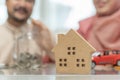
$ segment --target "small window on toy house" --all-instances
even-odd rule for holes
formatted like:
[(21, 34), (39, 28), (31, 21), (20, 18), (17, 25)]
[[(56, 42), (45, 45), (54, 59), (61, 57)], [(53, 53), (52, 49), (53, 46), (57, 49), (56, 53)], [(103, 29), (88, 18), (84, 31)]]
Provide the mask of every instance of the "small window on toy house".
[(85, 62), (85, 60), (83, 59), (80, 60), (83, 62)]
[(76, 67), (85, 67), (85, 64), (81, 64), (80, 66), (80, 64), (76, 64)]
[(71, 52), (68, 52), (68, 55), (71, 55)]
[(59, 66), (62, 67), (67, 67), (67, 59), (59, 59)]
[(71, 47), (68, 47), (68, 50), (71, 50)]
[(64, 62), (67, 62), (67, 59), (64, 59)]
[(81, 68), (85, 67), (85, 59), (76, 59), (77, 65), (76, 63), (76, 67), (83, 67)]
[(80, 64), (76, 64), (77, 67), (80, 67)]
[(80, 62), (80, 59), (76, 59), (77, 62)]
[(71, 53), (74, 55), (75, 55), (75, 52)]
[(77, 48), (75, 47), (71, 48), (74, 50)]
[(85, 67), (85, 64), (80, 65), (83, 67)]
[(69, 55), (75, 55), (76, 53), (76, 47), (67, 47), (68, 52), (66, 53)]
[(61, 63), (58, 65), (62, 67), (62, 64)]
[(59, 59), (60, 62), (62, 62), (62, 59)]

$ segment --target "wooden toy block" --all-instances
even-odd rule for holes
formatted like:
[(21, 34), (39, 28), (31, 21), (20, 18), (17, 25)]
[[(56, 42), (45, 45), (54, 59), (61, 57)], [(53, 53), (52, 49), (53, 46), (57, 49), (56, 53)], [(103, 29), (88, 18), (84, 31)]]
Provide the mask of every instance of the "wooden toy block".
[(95, 48), (94, 48), (79, 34), (75, 31), (71, 29), (66, 35), (63, 34), (59, 34), (58, 37), (58, 42), (57, 44), (52, 51), (55, 53), (56, 69), (57, 73), (64, 74), (90, 74), (91, 70), (91, 56), (94, 51), (96, 51)]

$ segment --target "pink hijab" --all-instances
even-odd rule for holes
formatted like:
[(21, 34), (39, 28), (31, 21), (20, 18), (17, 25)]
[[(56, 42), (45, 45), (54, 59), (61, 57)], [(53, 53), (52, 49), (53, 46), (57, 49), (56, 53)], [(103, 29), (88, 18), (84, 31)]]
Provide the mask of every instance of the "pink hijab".
[(82, 21), (79, 23), (80, 27), (78, 30), (78, 34), (79, 32), (83, 37), (87, 39), (89, 43), (93, 45), (93, 48), (94, 46), (97, 50), (110, 49), (119, 49), (120, 51), (120, 10), (119, 10), (110, 16), (98, 17), (97, 15)]

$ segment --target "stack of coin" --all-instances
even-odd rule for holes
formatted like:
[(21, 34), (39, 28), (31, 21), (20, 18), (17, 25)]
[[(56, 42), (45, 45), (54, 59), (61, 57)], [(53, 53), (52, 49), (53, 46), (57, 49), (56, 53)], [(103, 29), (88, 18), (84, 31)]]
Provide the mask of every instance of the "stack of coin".
[(19, 57), (14, 66), (18, 69), (21, 70), (25, 69), (29, 70), (33, 70), (41, 68), (42, 64), (41, 58), (40, 55), (33, 54), (35, 55), (28, 53), (21, 53)]

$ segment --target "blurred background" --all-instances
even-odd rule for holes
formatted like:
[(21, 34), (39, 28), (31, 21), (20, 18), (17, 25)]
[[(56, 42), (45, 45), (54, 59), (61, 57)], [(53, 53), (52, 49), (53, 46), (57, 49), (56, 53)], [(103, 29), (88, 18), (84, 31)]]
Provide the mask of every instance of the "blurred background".
[[(45, 25), (46, 24), (51, 31), (56, 34), (61, 33), (65, 33), (70, 29), (72, 28), (76, 30), (77, 28), (78, 30), (78, 23), (79, 21), (91, 16), (95, 14), (95, 11), (92, 0), (36, 0), (35, 6), (34, 9), (32, 16), (32, 18), (42, 21)], [(7, 18), (7, 12), (5, 4), (5, 0), (0, 0), (0, 24), (3, 24)]]

